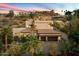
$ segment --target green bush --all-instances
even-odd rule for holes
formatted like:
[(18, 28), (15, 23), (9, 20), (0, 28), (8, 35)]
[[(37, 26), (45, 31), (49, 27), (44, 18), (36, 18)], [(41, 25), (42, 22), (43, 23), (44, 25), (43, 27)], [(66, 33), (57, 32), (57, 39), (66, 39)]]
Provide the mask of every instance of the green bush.
[(60, 51), (64, 52), (62, 51), (64, 51), (68, 52), (71, 48), (71, 46), (70, 41), (66, 40), (64, 42), (63, 40), (60, 44)]
[(43, 50), (42, 43), (43, 45), (42, 41), (40, 41), (37, 37), (32, 35), (33, 36), (28, 37), (28, 38), (24, 45), (23, 46), (24, 50), (27, 50), (25, 51), (32, 54), (30, 55), (39, 55), (40, 54), (41, 55)]
[(22, 45), (14, 44), (12, 44), (9, 49), (7, 49), (6, 53), (8, 53), (8, 55), (13, 56), (17, 56), (21, 55), (23, 51), (22, 50)]

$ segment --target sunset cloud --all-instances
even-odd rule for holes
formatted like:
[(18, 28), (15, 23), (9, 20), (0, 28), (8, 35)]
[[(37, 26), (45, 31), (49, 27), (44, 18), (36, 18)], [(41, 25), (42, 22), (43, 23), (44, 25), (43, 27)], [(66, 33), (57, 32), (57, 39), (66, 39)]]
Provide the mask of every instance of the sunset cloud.
[(12, 6), (8, 4), (0, 3), (0, 8), (4, 8), (11, 9), (17, 11), (24, 11), (26, 10), (22, 10), (22, 9), (15, 6)]
[(59, 10), (70, 10), (79, 9), (79, 4), (77, 3), (0, 3), (0, 11), (2, 9), (6, 9), (10, 10), (11, 9), (15, 11), (26, 11), (24, 12), (29, 11), (36, 11), (39, 10), (37, 11), (46, 10), (52, 10), (52, 9), (56, 10), (54, 9)]

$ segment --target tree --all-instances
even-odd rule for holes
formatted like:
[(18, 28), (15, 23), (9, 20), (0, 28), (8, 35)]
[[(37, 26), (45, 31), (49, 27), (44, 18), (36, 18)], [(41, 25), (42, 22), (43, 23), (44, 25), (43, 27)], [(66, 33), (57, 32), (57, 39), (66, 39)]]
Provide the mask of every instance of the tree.
[(72, 27), (71, 26), (72, 31), (71, 34), (70, 39), (74, 41), (73, 42), (77, 43), (76, 44), (75, 48), (77, 48), (77, 47), (79, 44), (79, 39), (78, 41), (79, 37), (79, 26), (78, 28), (79, 24), (79, 20), (77, 19), (75, 19), (71, 21)]
[(35, 13), (30, 12), (29, 16), (28, 14), (29, 18), (34, 19), (35, 15), (36, 16), (38, 15)]
[(73, 49), (73, 50), (76, 54), (77, 52), (79, 56), (79, 26), (78, 28), (79, 24), (79, 20), (77, 19), (76, 19), (71, 22), (72, 24), (72, 28), (71, 26), (72, 31), (70, 37), (71, 41), (72, 40), (74, 41), (70, 44), (73, 44), (75, 41), (75, 44), (72, 49)]
[[(67, 43), (68, 46), (70, 46), (68, 50), (71, 51), (71, 53), (73, 53), (75, 55), (75, 52), (79, 53), (79, 40), (78, 39), (79, 39), (79, 29), (78, 26), (79, 26), (79, 22), (78, 21), (79, 21), (78, 19), (78, 17), (77, 17), (78, 15), (77, 14), (79, 13), (76, 10), (75, 13), (73, 13), (74, 11), (71, 13), (72, 12), (66, 11), (65, 15), (67, 18), (66, 18), (69, 23), (67, 24), (69, 26), (65, 27), (66, 28), (66, 30), (69, 30), (67, 32), (70, 32), (68, 33), (69, 39), (68, 41), (69, 43)], [(61, 46), (63, 47), (63, 45), (66, 45), (64, 42)], [(67, 48), (67, 45), (65, 49)], [(67, 29), (67, 28), (69, 28)], [(72, 13), (73, 13), (73, 14)], [(65, 42), (66, 42), (66, 41)], [(62, 48), (63, 49), (63, 48)], [(70, 52), (69, 52), (70, 53)]]
[(11, 9), (7, 15), (7, 18), (8, 16), (10, 20), (8, 22), (10, 27), (12, 25), (12, 21), (14, 20), (12, 20), (14, 16), (14, 11), (12, 10)]
[(28, 38), (25, 44), (23, 45), (25, 50), (26, 50), (26, 52), (30, 53), (32, 55), (39, 55), (37, 54), (41, 55), (40, 54), (43, 50), (42, 46), (42, 42), (39, 40), (38, 39), (36, 36), (32, 36), (28, 37)]
[(54, 16), (55, 13), (54, 10), (51, 10), (50, 13), (51, 16)]
[(66, 11), (65, 14), (67, 20), (70, 21), (72, 20), (72, 12), (70, 11)]
[(0, 38), (0, 52), (1, 52), (3, 48), (3, 44)]
[(21, 42), (24, 43), (28, 41), (28, 37), (22, 36), (21, 37)]
[(11, 18), (14, 16), (14, 11), (12, 10), (10, 10), (7, 16)]
[[(60, 42), (60, 46), (59, 49), (63, 55), (67, 55), (72, 52), (72, 49), (74, 49), (72, 48), (74, 43), (72, 43), (72, 40), (63, 40), (62, 42)], [(72, 43), (72, 44), (71, 43)]]
[(36, 13), (32, 13), (32, 11), (29, 15), (29, 18), (33, 19), (30, 21), (32, 21), (30, 26), (31, 26), (30, 30), (31, 28), (31, 34), (32, 34), (36, 33), (33, 31), (36, 31), (35, 25), (35, 21), (34, 17), (38, 15)]
[(72, 12), (70, 11), (66, 11), (65, 14), (67, 21), (69, 21), (69, 30), (68, 28), (69, 32), (68, 36), (70, 37), (71, 33), (71, 25), (72, 27), (71, 23), (72, 17)]
[(78, 19), (79, 17), (79, 9), (75, 9), (77, 10), (73, 10), (74, 14), (74, 17), (75, 15)]
[(3, 47), (2, 39), (1, 36), (1, 32), (0, 35), (0, 53)]
[(3, 42), (5, 45), (5, 49), (7, 49), (9, 43), (10, 44), (13, 40), (13, 36), (12, 29), (9, 27), (5, 27), (1, 29), (1, 38)]
[(18, 15), (15, 17), (22, 19), (20, 20), (24, 19), (23, 20), (29, 17), (28, 16), (26, 13), (27, 12), (20, 12), (19, 15)]
[(30, 37), (26, 37), (25, 43), (24, 41), (20, 44), (16, 44), (16, 42), (14, 42), (9, 46), (11, 47), (7, 49), (6, 53), (9, 53), (7, 54), (12, 56), (25, 55), (44, 55), (44, 51), (42, 46), (42, 42), (39, 40), (38, 40), (36, 36), (28, 36)]

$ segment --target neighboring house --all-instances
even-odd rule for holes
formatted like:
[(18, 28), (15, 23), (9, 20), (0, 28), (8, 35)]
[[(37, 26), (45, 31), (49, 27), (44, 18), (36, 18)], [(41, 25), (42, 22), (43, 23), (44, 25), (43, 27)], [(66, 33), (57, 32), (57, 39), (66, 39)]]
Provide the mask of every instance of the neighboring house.
[(13, 35), (15, 36), (19, 36), (19, 37), (23, 35), (25, 36), (33, 33), (32, 32), (32, 30), (34, 34), (35, 32), (35, 36), (36, 34), (40, 41), (41, 40), (45, 40), (43, 41), (48, 40), (54, 40), (55, 41), (60, 40), (61, 36), (60, 32), (59, 32), (55, 30), (54, 30), (52, 26), (49, 25), (54, 23), (52, 22), (54, 21), (38, 21), (40, 20), (34, 22), (35, 28), (33, 29), (31, 29), (30, 24), (31, 26), (31, 21), (26, 21), (26, 27), (24, 28), (13, 28)]

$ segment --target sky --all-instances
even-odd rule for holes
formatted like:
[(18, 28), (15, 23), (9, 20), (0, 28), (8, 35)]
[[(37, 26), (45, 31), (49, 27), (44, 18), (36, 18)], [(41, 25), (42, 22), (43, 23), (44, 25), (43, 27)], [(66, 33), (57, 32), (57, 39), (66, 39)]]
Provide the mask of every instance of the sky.
[(79, 9), (79, 3), (3, 3), (1, 4), (0, 2), (0, 10), (3, 9), (12, 9), (19, 10), (31, 8), (35, 8), (48, 9), (48, 10), (53, 9), (57, 9), (66, 10), (70, 10)]

